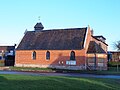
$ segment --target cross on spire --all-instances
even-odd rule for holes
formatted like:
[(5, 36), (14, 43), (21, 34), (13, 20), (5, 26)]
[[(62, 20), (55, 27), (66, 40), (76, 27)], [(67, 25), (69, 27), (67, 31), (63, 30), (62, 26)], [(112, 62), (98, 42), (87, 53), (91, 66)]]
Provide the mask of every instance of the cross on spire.
[(40, 21), (40, 16), (38, 16), (38, 21)]

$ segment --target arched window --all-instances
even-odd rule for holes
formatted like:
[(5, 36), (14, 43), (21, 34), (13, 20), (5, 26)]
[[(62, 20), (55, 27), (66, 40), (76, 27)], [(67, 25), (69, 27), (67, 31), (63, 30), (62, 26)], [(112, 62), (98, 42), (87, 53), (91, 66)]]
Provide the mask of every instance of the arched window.
[(70, 60), (75, 60), (75, 52), (73, 51), (71, 51), (70, 56)]
[(49, 60), (50, 58), (50, 52), (48, 50), (46, 53), (46, 59)]
[(36, 52), (34, 50), (32, 53), (32, 59), (35, 60), (36, 58)]

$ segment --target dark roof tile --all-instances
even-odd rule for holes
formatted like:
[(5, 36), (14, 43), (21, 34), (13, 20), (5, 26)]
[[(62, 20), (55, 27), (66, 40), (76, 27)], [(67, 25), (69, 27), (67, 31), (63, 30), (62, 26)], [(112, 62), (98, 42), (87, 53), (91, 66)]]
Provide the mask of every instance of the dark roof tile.
[(87, 53), (107, 53), (94, 41), (90, 41)]
[(17, 48), (17, 50), (79, 50), (83, 48), (84, 42), (85, 37), (87, 28), (75, 28), (71, 29), (64, 29), (48, 30), (43, 30), (38, 32), (34, 31), (28, 31), (23, 38), (21, 42)]
[(0, 46), (0, 50), (9, 50), (7, 51), (11, 50), (14, 50), (15, 48), (15, 46)]

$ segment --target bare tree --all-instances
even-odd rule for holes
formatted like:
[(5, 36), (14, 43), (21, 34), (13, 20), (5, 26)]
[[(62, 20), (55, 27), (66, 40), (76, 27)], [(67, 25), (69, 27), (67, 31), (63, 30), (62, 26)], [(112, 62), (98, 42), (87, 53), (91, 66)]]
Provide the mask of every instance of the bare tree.
[(120, 50), (120, 41), (118, 41), (114, 43), (115, 50), (116, 48), (119, 52)]
[[(120, 40), (114, 43), (115, 50), (116, 48), (119, 52), (120, 51)], [(119, 60), (117, 60), (117, 64), (116, 62), (117, 68), (117, 73), (119, 70), (119, 62), (118, 64)], [(117, 58), (120, 59), (120, 56), (118, 55), (114, 57), (119, 57)]]

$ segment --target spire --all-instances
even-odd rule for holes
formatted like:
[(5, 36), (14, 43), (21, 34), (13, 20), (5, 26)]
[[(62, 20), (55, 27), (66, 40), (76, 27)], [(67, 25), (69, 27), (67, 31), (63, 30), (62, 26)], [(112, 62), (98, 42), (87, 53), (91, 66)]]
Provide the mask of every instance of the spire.
[(43, 30), (44, 28), (44, 27), (40, 21), (40, 16), (38, 17), (39, 23), (37, 23), (34, 27), (35, 31), (38, 30), (36, 31), (40, 30)]

